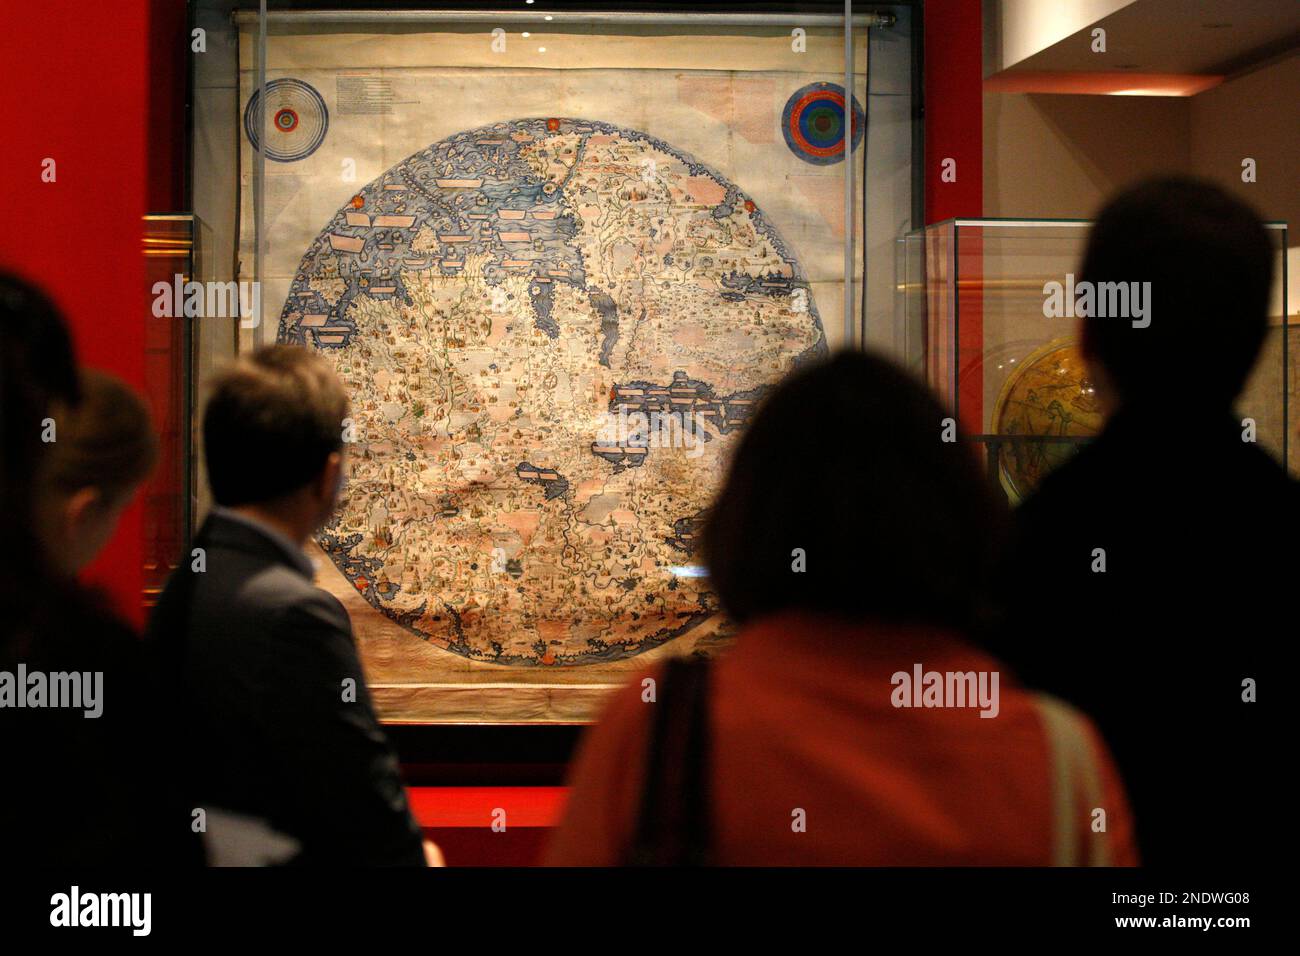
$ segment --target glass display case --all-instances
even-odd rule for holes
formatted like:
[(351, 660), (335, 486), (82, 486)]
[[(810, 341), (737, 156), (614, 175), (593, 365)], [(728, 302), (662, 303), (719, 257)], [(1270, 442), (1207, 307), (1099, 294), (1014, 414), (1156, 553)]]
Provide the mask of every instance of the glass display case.
[[(607, 691), (665, 654), (712, 653), (730, 632), (693, 554), (696, 527), (749, 412), (771, 383), (806, 359), (862, 339), (872, 305), (893, 317), (889, 272), (867, 292), (869, 272), (892, 269), (890, 245), (913, 209), (910, 8), (844, 17), (844, 4), (797, 3), (780, 12), (566, 11), (314, 11), (270, 3), (265, 14), (230, 3), (197, 3), (195, 24), (209, 30), (209, 53), (195, 61), (194, 204), (213, 232), (198, 267), (207, 278), (257, 290), (252, 313), (198, 333), (195, 362), (199, 393), (210, 370), (240, 352), (277, 341), (309, 347), (330, 362), (351, 393), (350, 478), (336, 519), (312, 545), (319, 583), (347, 607), (380, 715), (401, 722), (546, 722), (590, 719)], [(868, 79), (884, 91), (879, 129)], [(868, 137), (874, 158), (888, 175), (867, 175)], [(210, 504), (198, 481), (196, 520)]]
[[(145, 393), (159, 440), (159, 460), (143, 489), (144, 553), (143, 598), (145, 606), (152, 608), (190, 537), (193, 450), (191, 421), (193, 374), (194, 326), (153, 309), (145, 321)], [(182, 288), (195, 278), (194, 266), (202, 230), (194, 215), (157, 213), (144, 216), (143, 249), (147, 282), (151, 290)]]
[[(1014, 504), (1030, 491), (1044, 475), (1097, 433), (1103, 417), (1077, 345), (1077, 317), (1049, 315), (1045, 302), (1053, 282), (1061, 286), (1063, 295), (1079, 268), (1090, 223), (1082, 220), (952, 219), (910, 232), (900, 242), (896, 282), (906, 319), (906, 361), (940, 393), (968, 434), (984, 447), (989, 471)], [(1272, 222), (1267, 227), (1276, 249), (1275, 285), (1269, 308), (1269, 332), (1260, 358), (1237, 404), (1241, 416), (1255, 419), (1259, 444), (1296, 472), (1296, 443), (1289, 440), (1289, 422), (1294, 422), (1297, 349), (1286, 314), (1286, 225)]]

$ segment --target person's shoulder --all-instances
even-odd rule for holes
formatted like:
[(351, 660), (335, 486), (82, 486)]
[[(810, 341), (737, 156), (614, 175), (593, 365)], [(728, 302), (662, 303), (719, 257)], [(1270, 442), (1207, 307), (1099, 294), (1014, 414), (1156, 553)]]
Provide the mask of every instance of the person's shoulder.
[(1053, 759), (1066, 761), (1082, 772), (1082, 783), (1094, 816), (1098, 810), (1104, 811), (1105, 827), (1099, 831), (1089, 827), (1084, 831), (1086, 840), (1101, 840), (1104, 846), (1104, 866), (1136, 866), (1139, 861), (1135, 823), (1129, 798), (1115, 759), (1096, 722), (1086, 713), (1063, 699), (1043, 693), (1034, 693), (1034, 703)]
[(1300, 484), (1273, 455), (1253, 443), (1243, 443), (1242, 458), (1245, 464), (1243, 471), (1253, 488), (1265, 495), (1271, 502), (1294, 510), (1300, 501)]
[(656, 704), (663, 699), (662, 691), (669, 668), (667, 661), (656, 661), (627, 673), (621, 686), (609, 692), (601, 704), (596, 721), (584, 735), (580, 749), (624, 756), (639, 746), (639, 742), (649, 731)]
[(336, 630), (351, 632), (351, 617), (339, 599), (311, 582), (304, 582), (306, 586), (298, 591), (292, 603), (287, 607), (291, 612), (327, 623)]
[(346, 613), (338, 600), (318, 587), (297, 569), (284, 564), (275, 563), (264, 565), (245, 578), (238, 587), (237, 598), (246, 606), (257, 609), (261, 613), (275, 615), (296, 612), (316, 612), (346, 619)]
[(569, 791), (562, 823), (552, 835), (545, 862), (552, 866), (610, 866), (621, 861), (634, 829), (644, 781), (647, 744), (657, 703), (664, 700), (659, 692), (667, 669), (663, 662), (645, 663), (625, 675), (624, 683), (605, 698), (596, 722), (583, 733), (566, 774)]
[(311, 689), (325, 685), (336, 686), (337, 681), (347, 677), (364, 683), (364, 671), (347, 612), (335, 597), (316, 588), (297, 591), (292, 599), (283, 599), (262, 623), (257, 653), (265, 665), (269, 686), (282, 687), (289, 681), (301, 692), (310, 696), (314, 693)]
[(1093, 497), (1087, 493), (1091, 489), (1096, 489), (1106, 472), (1104, 457), (1100, 465), (1095, 460), (1096, 456), (1090, 447), (1085, 447), (1044, 477), (1033, 491), (1017, 504), (1012, 514), (1018, 539), (1044, 529), (1060, 529), (1059, 519), (1066, 515), (1070, 516), (1070, 525), (1075, 524), (1081, 508), (1086, 508)]
[(600, 717), (601, 722), (633, 723), (644, 717), (645, 704), (657, 702), (669, 669), (667, 660), (649, 664), (629, 674), (624, 684), (616, 690), (610, 693)]
[(348, 672), (359, 671), (361, 666), (348, 613), (339, 600), (329, 593), (306, 582), (301, 582), (307, 586), (294, 588), (293, 594), (282, 597), (271, 619), (270, 638), (285, 661), (306, 657), (316, 660), (319, 665)]
[(1098, 436), (1080, 447), (1066, 460), (1051, 470), (1015, 509), (1013, 514), (1018, 533), (1042, 531), (1058, 538), (1072, 528), (1084, 529), (1094, 520), (1115, 520), (1117, 514), (1127, 514), (1137, 507), (1146, 507), (1150, 502), (1142, 498), (1152, 482), (1164, 480), (1168, 470), (1137, 443), (1129, 426), (1115, 427), (1107, 425)]
[(1116, 443), (1103, 433), (1076, 448), (1071, 455), (1045, 475), (1030, 498), (1059, 493), (1101, 480), (1116, 467), (1117, 450), (1113, 447)]
[(599, 753), (619, 764), (638, 759), (663, 712), (663, 708), (678, 705), (703, 687), (698, 679), (704, 677), (701, 668), (716, 672), (717, 660), (692, 657), (688, 658), (667, 658), (647, 664), (626, 674), (622, 686), (608, 693), (595, 724), (584, 736), (582, 749)]
[(73, 581), (51, 583), (39, 597), (37, 612), (31, 622), (33, 656), (48, 658), (51, 664), (76, 662), (76, 669), (105, 669), (117, 665), (133, 666), (140, 659), (141, 645), (137, 634), (111, 607), (103, 594)]

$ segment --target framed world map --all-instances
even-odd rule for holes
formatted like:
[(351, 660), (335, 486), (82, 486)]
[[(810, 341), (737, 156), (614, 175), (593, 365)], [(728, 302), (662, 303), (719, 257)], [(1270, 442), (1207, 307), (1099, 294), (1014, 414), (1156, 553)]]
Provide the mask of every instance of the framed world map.
[[(843, 54), (841, 32), (810, 30), (803, 53), (792, 52), (789, 30), (745, 28), (725, 35), (704, 26), (676, 35), (624, 33), (617, 48), (560, 30), (547, 36), (547, 69), (502, 69), (479, 34), (380, 31), (357, 38), (295, 30), (268, 39), (265, 104), (253, 70), (241, 70), (242, 183), (241, 261), (260, 273), (267, 310), (252, 342), (283, 341), (314, 349), (330, 361), (349, 391), (348, 481), (335, 520), (316, 538), (318, 581), (348, 608), (377, 708), (389, 721), (534, 721), (590, 720), (606, 692), (670, 653), (713, 653), (730, 631), (696, 556), (699, 530), (745, 424), (775, 380), (833, 348), (843, 323), (844, 152), (862, 143), (867, 117), (858, 92), (850, 104), (835, 74), (808, 70)], [(241, 37), (241, 63), (255, 63), (248, 29)], [(268, 139), (261, 173), (253, 143)]]

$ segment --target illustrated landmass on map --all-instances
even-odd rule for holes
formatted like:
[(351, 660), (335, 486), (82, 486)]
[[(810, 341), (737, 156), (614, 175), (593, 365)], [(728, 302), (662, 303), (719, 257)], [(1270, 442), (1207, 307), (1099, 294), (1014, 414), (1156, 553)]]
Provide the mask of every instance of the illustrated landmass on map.
[(716, 172), (645, 133), (590, 120), (539, 118), (505, 122), (453, 135), (402, 161), (358, 192), (313, 241), (296, 272), (280, 319), (279, 339), (318, 348), (332, 362), (351, 395), (350, 477), (336, 520), (319, 538), (326, 552), (367, 601), (421, 638), (472, 660), (515, 665), (578, 665), (627, 658), (682, 635), (718, 613), (717, 600), (691, 565), (698, 526), (745, 424), (773, 381), (827, 349), (807, 279), (790, 250), (750, 198)]

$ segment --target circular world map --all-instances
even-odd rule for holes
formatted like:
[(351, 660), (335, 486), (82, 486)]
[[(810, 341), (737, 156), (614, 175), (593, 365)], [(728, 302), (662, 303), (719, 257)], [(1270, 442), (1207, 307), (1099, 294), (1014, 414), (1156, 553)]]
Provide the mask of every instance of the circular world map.
[(1002, 484), (1012, 502), (1023, 499), (1047, 473), (1071, 455), (1081, 442), (1097, 434), (1103, 422), (1093, 383), (1088, 380), (1086, 365), (1076, 345), (1071, 341), (1057, 340), (1031, 353), (1005, 383), (995, 406), (993, 421), (998, 436), (1023, 436), (1029, 440), (1002, 442), (999, 453), (999, 476)]
[(737, 437), (770, 383), (827, 348), (809, 283), (790, 250), (751, 199), (720, 174), (645, 133), (593, 120), (541, 118), (498, 123), (451, 136), (402, 161), (352, 197), (311, 244), (297, 269), (280, 319), (279, 340), (317, 348), (330, 359), (351, 393), (349, 479), (335, 521), (318, 540), (367, 602), (426, 640), (469, 659), (512, 665), (578, 665), (626, 658), (685, 634), (719, 612), (693, 557), (697, 530)]

